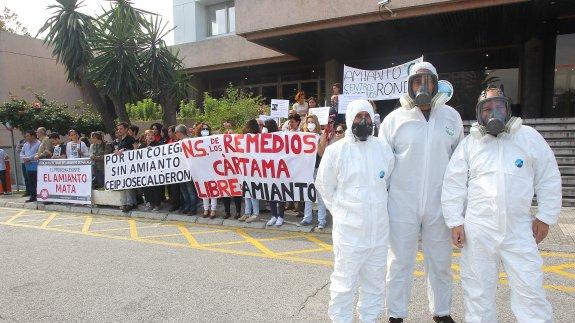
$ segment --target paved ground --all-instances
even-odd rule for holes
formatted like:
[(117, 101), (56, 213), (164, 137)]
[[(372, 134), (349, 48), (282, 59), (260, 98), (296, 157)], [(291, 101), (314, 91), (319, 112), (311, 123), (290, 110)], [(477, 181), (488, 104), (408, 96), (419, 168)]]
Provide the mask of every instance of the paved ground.
[[(0, 250), (0, 321), (143, 321), (252, 322), (327, 322), (328, 283), (332, 265), (331, 240), (328, 234), (230, 227), (173, 221), (159, 221), (102, 215), (0, 207), (0, 238), (3, 246)], [(545, 261), (545, 286), (554, 308), (557, 322), (573, 322), (575, 293), (575, 252), (541, 251)], [(423, 255), (419, 255), (408, 322), (429, 322), (422, 268)], [(508, 305), (509, 293), (506, 277), (502, 272), (498, 295), (498, 305), (502, 322), (514, 322)], [(461, 287), (458, 278), (458, 252), (454, 251), (454, 317), (461, 321), (462, 307)]]

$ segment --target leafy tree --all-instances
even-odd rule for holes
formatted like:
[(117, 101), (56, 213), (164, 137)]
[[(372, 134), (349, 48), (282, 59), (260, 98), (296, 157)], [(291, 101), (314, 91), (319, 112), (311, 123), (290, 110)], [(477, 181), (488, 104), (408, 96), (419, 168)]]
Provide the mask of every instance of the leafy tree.
[(0, 14), (0, 31), (6, 31), (12, 33), (28, 36), (30, 36), (28, 31), (18, 19), (18, 14), (14, 13), (8, 8), (4, 7), (3, 11)]
[(59, 4), (49, 6), (47, 10), (54, 10), (53, 14), (45, 23), (38, 33), (39, 34), (48, 31), (43, 43), (52, 46), (52, 55), (66, 68), (68, 81), (83, 88), (90, 99), (95, 109), (102, 117), (108, 133), (114, 133), (115, 122), (114, 124), (115, 115), (114, 110), (109, 108), (99, 90), (94, 83), (87, 75), (89, 65), (93, 57), (92, 53), (92, 49), (88, 40), (93, 28), (92, 23), (93, 19), (89, 16), (77, 11), (82, 5), (82, 1), (74, 0), (56, 0)]
[(148, 121), (157, 120), (162, 118), (162, 107), (151, 99), (148, 98), (137, 102), (134, 104), (127, 104), (127, 109), (130, 119), (133, 120)]
[(234, 88), (230, 85), (226, 90), (222, 98), (218, 99), (211, 97), (208, 92), (204, 94), (204, 112), (196, 115), (195, 121), (207, 121), (213, 129), (221, 130), (224, 121), (228, 121), (236, 131), (240, 131), (248, 120), (258, 116), (260, 107), (264, 104), (261, 96), (254, 96), (251, 94), (245, 93), (236, 88)]

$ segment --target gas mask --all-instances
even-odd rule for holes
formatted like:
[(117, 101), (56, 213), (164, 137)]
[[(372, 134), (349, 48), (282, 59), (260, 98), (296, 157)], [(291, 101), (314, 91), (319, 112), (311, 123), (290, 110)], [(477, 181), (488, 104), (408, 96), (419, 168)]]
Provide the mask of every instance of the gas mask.
[[(408, 81), (408, 89), (410, 98), (414, 99), (415, 106), (420, 106), (431, 105), (433, 97), (437, 94), (438, 86), (438, 80), (436, 75), (425, 69), (421, 69), (415, 74), (409, 76)], [(416, 83), (421, 85), (417, 91), (418, 92), (413, 92), (413, 84)], [(429, 84), (433, 84), (433, 89), (430, 89)]]
[(510, 102), (501, 89), (496, 87), (490, 86), (480, 94), (476, 108), (477, 125), (476, 123), (471, 130), (472, 135), (479, 138), (487, 134), (497, 137), (501, 133), (505, 132), (509, 133), (513, 133), (522, 126), (522, 118), (512, 117), (511, 114)]
[(373, 134), (373, 123), (369, 121), (365, 118), (363, 118), (357, 123), (354, 122), (352, 126), (352, 132), (358, 141), (366, 141), (368, 137), (369, 136)]

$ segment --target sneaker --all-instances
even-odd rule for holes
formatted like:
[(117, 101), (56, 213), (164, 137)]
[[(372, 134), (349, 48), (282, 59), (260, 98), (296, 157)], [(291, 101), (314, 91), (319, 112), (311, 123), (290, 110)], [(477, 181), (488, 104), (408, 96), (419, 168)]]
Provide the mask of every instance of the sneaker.
[(278, 217), (277, 222), (276, 220), (275, 226), (280, 227), (282, 224), (283, 226), (284, 219), (282, 217)]
[(210, 214), (209, 218), (211, 219), (215, 219), (217, 216), (215, 209), (214, 211), (213, 209), (210, 213)]
[(257, 220), (258, 216), (257, 215), (253, 215), (249, 217), (245, 220), (246, 223), (250, 223), (256, 220)]
[(310, 222), (306, 222), (302, 220), (300, 223), (299, 221), (296, 225), (299, 227), (312, 225), (311, 224)]
[(249, 216), (250, 215), (245, 215), (241, 216), (238, 220), (241, 221), (245, 221)]
[(433, 316), (433, 320), (434, 322), (443, 323), (455, 323), (455, 321), (450, 317), (452, 316), (448, 315), (446, 316)]
[(275, 217), (272, 217), (266, 224), (266, 226), (271, 226), (275, 224), (277, 219), (279, 218)]
[(161, 210), (160, 206), (156, 206), (154, 207), (153, 207), (152, 211), (155, 211), (156, 212)]
[(325, 224), (319, 224), (317, 228), (320, 230), (326, 229), (325, 228)]
[(241, 218), (241, 214), (240, 213), (236, 213), (236, 216), (235, 214), (234, 219), (236, 219), (236, 220)]
[(28, 199), (24, 202), (27, 203), (31, 202), (35, 202), (38, 200), (35, 198), (32, 198)]
[(396, 318), (390, 317), (389, 319), (389, 323), (402, 323), (403, 321), (403, 319), (401, 318)]

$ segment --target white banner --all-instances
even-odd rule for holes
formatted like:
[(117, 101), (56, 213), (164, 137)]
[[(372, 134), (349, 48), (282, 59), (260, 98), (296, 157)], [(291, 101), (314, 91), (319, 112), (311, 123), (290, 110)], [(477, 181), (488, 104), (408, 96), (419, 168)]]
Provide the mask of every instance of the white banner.
[(319, 135), (313, 133), (291, 132), (278, 132), (261, 134), (228, 134), (197, 138), (192, 138), (182, 141), (182, 151), (188, 159), (195, 187), (200, 198), (214, 198), (230, 196), (241, 196), (271, 201), (315, 201), (316, 194), (313, 175)]
[(407, 80), (409, 69), (413, 64), (423, 61), (423, 56), (412, 61), (386, 69), (378, 70), (363, 70), (347, 66), (344, 66), (343, 83), (343, 94), (361, 94), (365, 95), (367, 99), (374, 100), (385, 100), (398, 99), (404, 94), (408, 92), (407, 84)]
[(271, 101), (270, 110), (270, 117), (275, 118), (287, 118), (289, 113), (289, 100), (272, 99)]
[(78, 204), (91, 204), (92, 186), (92, 161), (88, 158), (83, 158), (79, 159), (39, 159), (37, 178), (37, 199), (41, 202), (54, 202)]
[(367, 99), (365, 95), (366, 94), (344, 94), (342, 95), (338, 95), (338, 114), (346, 114), (346, 110), (349, 103), (355, 100), (363, 100)]
[(149, 186), (155, 186), (173, 184), (192, 180), (186, 158), (183, 158), (180, 142), (126, 151), (120, 155), (110, 154), (105, 156), (105, 190), (115, 190), (130, 189)]
[(316, 115), (321, 126), (322, 125), (327, 125), (329, 121), (329, 115), (330, 107), (320, 107), (318, 108), (310, 108), (308, 113), (311, 115)]

